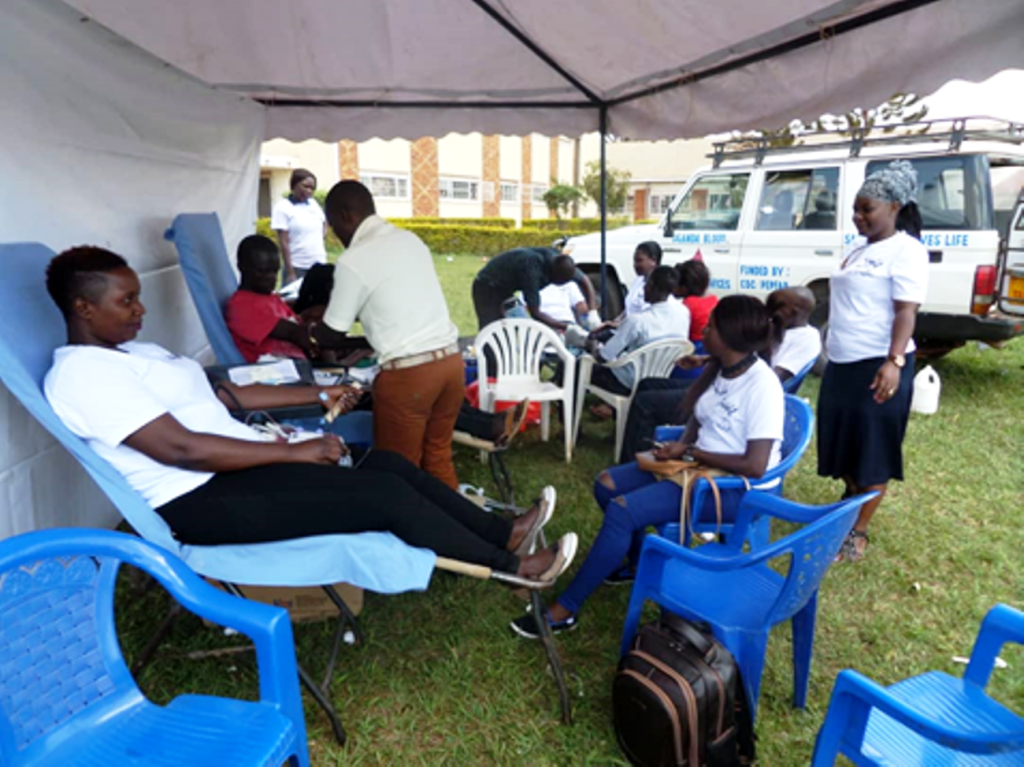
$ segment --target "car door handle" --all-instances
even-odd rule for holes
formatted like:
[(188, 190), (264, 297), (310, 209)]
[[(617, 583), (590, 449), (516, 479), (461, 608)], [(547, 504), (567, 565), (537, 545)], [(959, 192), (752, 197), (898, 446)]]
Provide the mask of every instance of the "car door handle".
[(824, 256), (832, 256), (834, 253), (834, 251), (830, 249), (819, 249), (814, 251), (815, 255)]
[(675, 253), (679, 253), (681, 252), (681, 248), (671, 247), (664, 247), (662, 252)]
[(727, 254), (730, 252), (730, 248), (715, 248), (713, 249), (715, 253), (723, 254)]

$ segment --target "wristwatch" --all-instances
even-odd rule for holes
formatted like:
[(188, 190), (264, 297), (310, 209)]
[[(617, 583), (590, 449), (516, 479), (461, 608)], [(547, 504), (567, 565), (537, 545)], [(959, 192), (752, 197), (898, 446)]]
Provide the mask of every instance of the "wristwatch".
[(906, 361), (905, 355), (901, 354), (892, 354), (890, 353), (887, 358), (890, 361), (894, 364), (897, 368), (902, 369), (905, 367)]

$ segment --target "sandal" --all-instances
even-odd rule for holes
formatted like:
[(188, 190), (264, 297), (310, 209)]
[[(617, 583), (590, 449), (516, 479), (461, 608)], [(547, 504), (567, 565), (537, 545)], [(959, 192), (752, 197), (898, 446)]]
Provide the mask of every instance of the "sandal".
[(870, 542), (870, 538), (866, 532), (853, 529), (848, 534), (844, 540), (835, 558), (835, 562), (847, 562), (854, 563), (863, 559), (866, 555), (866, 550), (867, 546)]

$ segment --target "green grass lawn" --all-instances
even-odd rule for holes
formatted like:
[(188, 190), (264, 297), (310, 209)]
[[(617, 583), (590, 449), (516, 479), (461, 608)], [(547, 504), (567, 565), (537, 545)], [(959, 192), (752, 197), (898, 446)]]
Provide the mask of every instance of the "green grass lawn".
[[(868, 557), (860, 564), (833, 567), (822, 586), (808, 708), (793, 710), (789, 631), (782, 626), (772, 634), (762, 689), (758, 724), (760, 764), (782, 766), (807, 764), (837, 671), (853, 666), (884, 684), (931, 668), (962, 674), (952, 656), (968, 656), (982, 616), (997, 601), (1024, 607), (1024, 531), (1024, 341), (1019, 339), (1001, 351), (964, 348), (935, 363), (943, 384), (940, 412), (932, 417), (913, 415), (906, 443), (907, 482), (896, 484), (874, 521)], [(307, 723), (315, 765), (446, 764), (472, 765), (623, 764), (611, 725), (611, 685), (629, 588), (603, 588), (588, 602), (577, 631), (558, 637), (575, 707), (575, 724), (560, 725), (557, 696), (539, 645), (513, 637), (506, 624), (523, 610), (523, 603), (499, 585), (438, 573), (426, 593), (385, 596), (368, 594), (362, 620), (367, 645), (344, 649), (332, 691), (351, 739), (348, 748), (337, 748), (322, 712), (306, 697)], [(547, 483), (558, 487), (559, 502), (551, 533), (578, 530), (584, 554), (601, 521), (590, 491), (593, 476), (611, 462), (612, 425), (584, 420), (577, 457), (566, 465), (558, 426), (550, 443), (541, 443), (534, 428), (509, 451), (508, 464), (521, 498), (529, 498)], [(250, 654), (189, 661), (185, 652), (239, 644), (190, 618), (181, 621), (141, 680), (157, 701), (188, 691), (255, 696), (256, 677)], [(457, 256), (436, 261), (454, 319), (465, 336), (476, 331), (468, 287), (482, 260)], [(127, 654), (137, 652), (163, 614), (160, 594), (137, 595), (125, 590), (118, 602)], [(816, 477), (814, 445), (786, 482), (786, 495), (806, 503), (832, 502), (842, 491), (837, 483)], [(989, 690), (1019, 711), (1024, 710), (1024, 652), (1013, 646), (1002, 653), (1010, 668), (995, 671)], [(329, 624), (296, 626), (299, 659), (323, 661), (330, 642)], [(457, 462), (461, 480), (489, 487), (489, 474), (471, 451), (458, 449)], [(815, 403), (819, 380), (810, 378), (801, 393)]]

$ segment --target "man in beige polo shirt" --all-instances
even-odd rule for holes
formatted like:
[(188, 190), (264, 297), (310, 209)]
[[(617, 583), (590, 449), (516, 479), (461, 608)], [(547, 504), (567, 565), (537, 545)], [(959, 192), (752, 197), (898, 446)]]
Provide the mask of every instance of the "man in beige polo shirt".
[(312, 343), (328, 348), (339, 346), (357, 318), (362, 323), (367, 340), (376, 352), (382, 368), (374, 383), (374, 447), (396, 452), (455, 489), (458, 484), (451, 453), (451, 439), (464, 395), (464, 368), (457, 344), (458, 332), (450, 317), (429, 249), (415, 234), (396, 228), (377, 215), (370, 190), (357, 181), (341, 181), (332, 188), (325, 202), (327, 220), (346, 248), (336, 264), (333, 290), (323, 320), (311, 328)]

